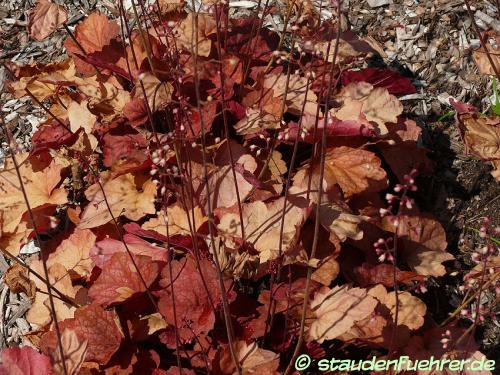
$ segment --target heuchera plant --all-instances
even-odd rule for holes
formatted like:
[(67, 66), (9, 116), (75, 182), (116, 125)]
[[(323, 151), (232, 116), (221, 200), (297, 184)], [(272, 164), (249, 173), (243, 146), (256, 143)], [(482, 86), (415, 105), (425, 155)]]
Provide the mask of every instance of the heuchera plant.
[[(392, 70), (377, 68), (352, 70), (376, 50), (339, 24), (340, 4), (335, 5), (337, 16), (324, 21), (308, 1), (295, 2), (285, 12), (285, 31), (279, 33), (263, 26), (263, 16), (230, 18), (227, 2), (205, 2), (206, 12), (186, 13), (182, 2), (133, 3), (128, 12), (119, 1), (115, 20), (94, 12), (77, 25), (64, 42), (69, 58), (46, 65), (6, 65), (13, 77), (9, 87), (14, 97), (30, 96), (48, 115), (33, 135), (30, 151), (15, 146), (9, 127), (2, 123), (11, 151), (0, 173), (0, 246), (15, 263), (4, 276), (11, 290), (25, 292), (33, 302), (26, 319), (36, 328), (25, 337), (40, 353), (29, 347), (3, 350), (1, 373), (28, 373), (35, 364), (39, 373), (270, 374), (291, 374), (296, 356), (368, 358), (372, 352), (385, 359), (409, 354), (412, 358), (445, 357), (482, 358), (466, 326), (457, 325), (458, 313), (439, 326), (418, 294), (425, 292), (427, 279), (445, 276), (450, 259), (444, 229), (433, 217), (420, 211), (414, 200), (418, 176), (433, 171), (425, 150), (416, 145), (421, 129), (405, 116), (397, 96), (416, 92), (410, 81)], [(41, 40), (67, 21), (63, 7), (43, 0), (33, 9), (29, 29), (32, 36)], [(498, 262), (491, 244), (468, 276), (472, 290), (488, 266), (481, 261)], [(34, 239), (42, 251), (26, 264), (17, 259), (21, 246)], [(475, 308), (477, 290), (463, 307)], [(499, 285), (491, 273), (490, 289)]]

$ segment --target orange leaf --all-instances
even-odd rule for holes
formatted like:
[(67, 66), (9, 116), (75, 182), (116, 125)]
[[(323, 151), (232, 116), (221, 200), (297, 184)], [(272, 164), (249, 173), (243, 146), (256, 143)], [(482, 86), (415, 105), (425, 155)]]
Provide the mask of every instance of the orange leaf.
[[(341, 146), (326, 150), (323, 186), (323, 192), (331, 191), (335, 185), (338, 185), (347, 197), (364, 192), (376, 192), (384, 189), (387, 185), (387, 180), (386, 173), (381, 166), (381, 161), (374, 153), (365, 150)], [(308, 166), (298, 171), (294, 178), (294, 187), (302, 188), (300, 191), (303, 195), (307, 190), (310, 177), (310, 169)], [(311, 191), (311, 197), (314, 202), (318, 202), (320, 167), (319, 162), (313, 166), (312, 172)]]
[[(35, 208), (46, 204), (59, 205), (67, 202), (67, 196), (66, 191), (62, 188), (56, 188), (61, 180), (61, 172), (64, 166), (58, 165), (54, 160), (45, 168), (40, 170), (28, 159), (26, 154), (17, 154), (17, 160), (20, 165), (20, 172), (23, 183), (31, 208)], [(11, 159), (7, 159), (4, 166), (3, 170), (0, 170), (0, 211), (3, 215), (3, 224), (2, 231), (7, 232), (13, 232), (21, 220), (23, 213), (27, 210), (26, 205), (15, 168)]]
[(41, 41), (51, 34), (67, 21), (67, 13), (64, 7), (47, 0), (39, 0), (34, 10), (30, 13), (28, 26), (28, 30), (31, 37), (39, 41)]
[(93, 263), (90, 258), (89, 252), (96, 240), (96, 236), (89, 230), (76, 228), (69, 238), (65, 239), (56, 249), (55, 252), (50, 254), (46, 264), (49, 266), (56, 263), (62, 264), (70, 272), (70, 276), (75, 274), (76, 278), (88, 276), (91, 272), (93, 267)]

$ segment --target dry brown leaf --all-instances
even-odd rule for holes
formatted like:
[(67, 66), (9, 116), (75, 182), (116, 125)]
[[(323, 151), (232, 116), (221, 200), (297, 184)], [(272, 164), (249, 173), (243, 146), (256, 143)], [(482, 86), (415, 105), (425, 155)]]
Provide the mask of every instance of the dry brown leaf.
[(331, 285), (331, 282), (336, 278), (339, 273), (340, 269), (338, 262), (335, 260), (334, 256), (329, 256), (318, 262), (315, 269), (312, 274), (311, 279), (323, 285), (327, 286)]
[(365, 289), (341, 287), (337, 286), (332, 289), (323, 286), (315, 295), (310, 304), (310, 307), (316, 318), (309, 326), (308, 335), (308, 340), (315, 340), (320, 344), (327, 340), (331, 340), (347, 332), (354, 324), (370, 315), (374, 310), (378, 302), (376, 299), (369, 295)]
[(158, 2), (161, 14), (164, 15), (175, 12), (179, 12), (183, 10), (184, 9), (185, 1), (183, 0), (159, 0)]
[[(317, 101), (317, 96), (313, 91), (310, 84), (307, 85), (308, 79), (297, 74), (291, 74), (289, 78), (285, 75), (279, 75), (269, 74), (265, 79), (263, 83), (264, 91), (268, 90), (272, 90), (272, 94), (273, 100), (278, 100), (279, 106), (272, 105), (270, 108), (264, 107), (267, 112), (278, 117), (281, 115), (281, 104), (284, 99), (286, 105), (284, 110), (293, 114), (298, 115), (302, 113), (312, 115), (316, 114), (318, 104)], [(279, 122), (276, 126), (280, 126)]]
[[(481, 74), (495, 75), (496, 74), (493, 68), (490, 63), (487, 55), (484, 48), (480, 47), (472, 52), (472, 56)], [(487, 41), (486, 46), (488, 51), (498, 71), (500, 70), (500, 52), (497, 48), (493, 48)]]
[(359, 223), (365, 218), (363, 216), (355, 215), (349, 212), (347, 208), (341, 206), (333, 201), (328, 203), (322, 203), (320, 207), (320, 221), (323, 226), (332, 233), (336, 235), (340, 241), (344, 241), (348, 238), (359, 240), (363, 238), (363, 231), (358, 227)]
[(4, 280), (6, 284), (9, 288), (12, 293), (16, 293), (23, 292), (30, 298), (35, 297), (36, 291), (36, 287), (34, 281), (30, 280), (28, 274), (28, 270), (17, 263), (15, 263), (8, 268), (4, 275)]
[[(236, 178), (236, 184), (230, 164), (223, 166), (213, 166), (209, 172), (208, 181), (210, 192), (211, 203), (213, 208), (230, 207), (238, 203), (238, 195), (239, 193), (240, 202), (245, 200), (248, 195), (255, 187), (238, 171), (235, 172)], [(257, 164), (254, 158), (250, 155), (246, 154), (241, 156), (236, 162), (247, 172), (253, 174), (257, 168)], [(200, 197), (201, 201), (205, 202), (207, 198), (207, 192), (205, 187), (200, 193)], [(236, 190), (235, 184), (238, 186), (238, 193)]]
[(246, 116), (233, 126), (239, 135), (243, 135), (254, 134), (259, 133), (266, 129), (280, 129), (280, 118), (272, 114), (267, 113), (257, 108), (251, 108), (246, 109)]
[(94, 113), (99, 114), (102, 120), (111, 121), (123, 114), (124, 107), (131, 99), (130, 93), (126, 90), (123, 87), (114, 76), (111, 76), (104, 82), (99, 81), (96, 75), (82, 79), (75, 80), (78, 90), (88, 97), (88, 106), (92, 111)]
[[(398, 291), (398, 298), (399, 305), (398, 310), (398, 319), (397, 324), (398, 326), (403, 325), (407, 326), (411, 330), (415, 330), (421, 327), (424, 323), (424, 319), (427, 309), (426, 304), (418, 298), (405, 291)], [(395, 320), (396, 312), (396, 305), (395, 292), (393, 291), (388, 293), (386, 289), (382, 284), (378, 284), (369, 290), (369, 294), (379, 300), (381, 304), (385, 305), (389, 310), (393, 321)]]
[[(140, 188), (137, 187), (133, 175), (128, 173), (109, 180), (102, 184), (102, 191), (100, 184), (96, 183), (90, 186), (85, 192), (86, 197), (90, 202), (82, 213), (81, 220), (78, 226), (81, 229), (90, 229), (105, 224), (111, 220), (113, 216), (117, 219), (121, 214), (133, 221), (141, 219), (145, 215), (155, 213), (154, 201), (156, 193), (156, 187), (151, 179), (146, 180)], [(106, 196), (106, 201), (104, 198), (104, 193)]]
[(464, 141), (467, 147), (469, 152), (483, 160), (487, 160), (492, 162), (495, 168), (492, 173), (499, 181), (498, 174), (499, 174), (497, 166), (500, 161), (500, 120), (496, 117), (491, 118), (485, 117), (480, 117), (476, 114), (464, 114), (460, 116), (460, 126), (463, 136)]
[(23, 76), (18, 80), (9, 85), (14, 95), (18, 98), (23, 97), (28, 95), (26, 89), (28, 89), (38, 100), (43, 101), (57, 92), (60, 82), (68, 82), (79, 81), (75, 76), (76, 72), (75, 64), (70, 58), (62, 62), (47, 65), (41, 72), (36, 71), (31, 75)]
[(39, 0), (34, 10), (30, 11), (28, 26), (28, 30), (31, 37), (39, 41), (41, 41), (51, 34), (67, 21), (67, 12), (62, 6), (47, 0)]

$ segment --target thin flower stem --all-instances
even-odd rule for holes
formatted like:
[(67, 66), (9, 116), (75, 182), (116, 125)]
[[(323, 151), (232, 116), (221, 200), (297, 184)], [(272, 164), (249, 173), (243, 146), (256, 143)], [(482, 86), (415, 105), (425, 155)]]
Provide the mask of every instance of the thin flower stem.
[[(320, 213), (323, 191), (323, 183), (325, 164), (326, 136), (326, 132), (328, 121), (329, 105), (329, 101), (333, 88), (333, 73), (337, 58), (340, 41), (340, 33), (341, 27), (340, 23), (341, 9), (341, 0), (338, 0), (337, 13), (338, 18), (337, 31), (333, 57), (331, 65), (331, 76), (330, 74), (326, 100), (326, 104), (320, 151), (320, 170), (318, 196), (316, 204), (313, 242), (310, 259), (315, 257), (318, 245), (319, 239)], [(308, 263), (306, 281), (304, 291), (304, 295), (298, 340), (290, 362), (286, 369), (284, 375), (289, 375), (293, 369), (295, 361), (300, 352), (304, 338), (306, 316), (309, 303), (309, 292), (313, 268)]]
[[(210, 189), (208, 181), (208, 167), (206, 159), (206, 140), (205, 127), (203, 119), (204, 117), (201, 108), (201, 102), (199, 85), (198, 62), (198, 49), (199, 45), (198, 40), (198, 13), (194, 12), (191, 40), (191, 50), (194, 60), (194, 78), (196, 99), (201, 127), (202, 151), (204, 182), (207, 194), (207, 211), (208, 211), (210, 242), (212, 249), (213, 257), (217, 272), (219, 285), (221, 292), (225, 326), (228, 339), (228, 345), (231, 357), (236, 369), (237, 374), (241, 375), (241, 368), (234, 347), (234, 336), (228, 299), (224, 283), (222, 272), (215, 245), (215, 237), (213, 225), (213, 214), (210, 195)], [(192, 1), (193, 10), (195, 8), (195, 1)]]

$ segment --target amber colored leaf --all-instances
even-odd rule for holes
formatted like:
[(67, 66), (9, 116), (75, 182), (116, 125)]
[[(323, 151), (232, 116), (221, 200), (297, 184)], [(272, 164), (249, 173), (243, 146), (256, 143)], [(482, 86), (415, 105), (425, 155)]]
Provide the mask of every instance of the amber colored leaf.
[(0, 367), (0, 375), (51, 375), (55, 374), (52, 368), (49, 357), (43, 354), (38, 353), (36, 350), (28, 346), (16, 347), (3, 349), (0, 353), (1, 362)]
[(102, 51), (104, 47), (110, 44), (111, 40), (115, 39), (120, 34), (120, 29), (118, 23), (115, 21), (111, 21), (103, 14), (96, 12), (94, 12), (84, 19), (84, 21), (77, 26), (74, 33), (76, 38), (86, 53), (90, 53)]
[(40, 42), (54, 32), (59, 27), (67, 21), (67, 13), (64, 7), (47, 0), (39, 0), (34, 10), (30, 13), (28, 25), (28, 29), (30, 36)]
[[(67, 195), (65, 190), (57, 187), (61, 181), (61, 176), (62, 166), (53, 161), (45, 168), (40, 170), (28, 159), (26, 154), (18, 154), (16, 157), (20, 167), (20, 172), (23, 183), (31, 208), (35, 208), (46, 204), (59, 205), (63, 204), (67, 202)], [(7, 159), (2, 170), (0, 170), (0, 211), (3, 215), (3, 226), (2, 231), (9, 232), (13, 232), (19, 223), (24, 212), (27, 211), (26, 205), (15, 168), (11, 159)]]
[(94, 114), (99, 115), (101, 119), (110, 122), (117, 117), (122, 115), (125, 106), (131, 99), (131, 95), (114, 76), (111, 76), (105, 81), (94, 76), (82, 79), (80, 79), (76, 82), (78, 90), (86, 96), (88, 100), (88, 105)]
[[(398, 292), (398, 301), (399, 305), (398, 312), (398, 318), (397, 325), (406, 325), (409, 329), (414, 330), (420, 328), (424, 323), (424, 318), (427, 308), (426, 304), (423, 301), (407, 292), (403, 291), (404, 292)], [(395, 292), (393, 291), (388, 293), (385, 299), (384, 304), (390, 309), (391, 315), (394, 321), (396, 314), (396, 307)]]
[(148, 117), (146, 101), (142, 98), (134, 98), (124, 106), (123, 111), (124, 116), (128, 119), (131, 126), (136, 127), (144, 124), (148, 122)]
[(77, 101), (72, 101), (68, 106), (68, 115), (70, 126), (72, 132), (76, 132), (80, 127), (83, 128), (86, 133), (89, 134), (92, 132), (93, 126), (96, 121), (97, 117), (88, 110), (88, 101), (83, 101), (80, 103), (75, 102)]
[[(221, 293), (217, 279), (217, 274), (215, 269), (211, 262), (205, 259), (200, 259), (198, 268), (195, 260), (192, 256), (188, 256), (180, 260), (176, 260), (172, 262), (172, 277), (170, 277), (170, 270), (169, 266), (164, 267), (161, 274), (160, 284), (163, 289), (160, 295), (159, 305), (160, 311), (170, 325), (177, 323), (180, 328), (190, 328), (181, 330), (181, 335), (183, 339), (191, 339), (195, 334), (207, 333), (213, 328), (215, 321), (215, 316), (212, 306), (212, 302), (215, 307), (219, 305), (221, 298)], [(172, 303), (172, 287), (175, 301), (175, 315)]]
[(105, 306), (117, 303), (121, 303), (146, 291), (146, 287), (151, 285), (158, 275), (158, 264), (152, 261), (150, 257), (139, 255), (133, 255), (136, 267), (128, 253), (119, 252), (112, 255), (110, 259), (103, 266), (101, 274), (90, 288), (88, 294), (93, 301)]
[(145, 137), (130, 126), (125, 126), (121, 125), (111, 129), (102, 136), (101, 141), (101, 146), (103, 153), (103, 162), (106, 167), (111, 167), (122, 161), (135, 159), (136, 160), (146, 160), (148, 157), (145, 151), (148, 143)]
[(36, 69), (33, 71), (27, 71), (25, 74), (21, 75), (17, 81), (13, 82), (9, 85), (11, 92), (18, 98), (23, 97), (28, 95), (25, 89), (28, 89), (35, 97), (41, 101), (55, 93), (59, 85), (67, 84), (68, 81), (74, 81), (76, 72), (75, 65), (70, 59), (68, 59), (61, 62), (49, 64), (44, 66), (43, 69)]
[[(33, 274), (30, 274), (30, 278), (35, 284), (38, 289), (31, 307), (27, 313), (26, 318), (30, 323), (34, 323), (43, 326), (49, 323), (52, 318), (47, 288), (45, 281), (41, 280)], [(75, 298), (77, 290), (72, 284), (70, 276), (67, 269), (59, 263), (55, 263), (48, 268), (49, 278), (51, 285), (69, 299)], [(75, 310), (73, 306), (67, 304), (58, 298), (54, 298), (55, 312), (59, 321), (72, 317)], [(42, 261), (37, 260), (30, 263), (30, 268), (40, 275), (44, 275)]]
[[(81, 220), (78, 226), (81, 229), (93, 228), (105, 224), (111, 220), (113, 216), (116, 218), (123, 214), (123, 215), (131, 220), (138, 220), (147, 214), (151, 214), (155, 213), (154, 200), (156, 193), (156, 187), (151, 179), (145, 181), (139, 191), (132, 174), (128, 173), (109, 180), (102, 185), (102, 191), (100, 184), (96, 183), (90, 186), (85, 192), (86, 197), (90, 202), (82, 213)], [(106, 201), (103, 197), (106, 196)]]
[[(242, 155), (235, 163), (242, 168), (236, 169), (235, 178), (230, 165), (214, 166), (209, 173), (208, 182), (211, 194), (212, 208), (225, 207), (230, 207), (238, 203), (238, 193), (241, 203), (254, 188), (254, 185), (249, 181), (252, 177), (257, 168), (257, 164), (254, 158), (250, 155)], [(207, 199), (206, 188), (200, 192), (202, 201)], [(237, 192), (235, 185), (239, 186)], [(250, 178), (246, 176), (251, 176)]]
[[(401, 252), (401, 256), (412, 269), (421, 275), (428, 276), (443, 276), (446, 272), (445, 268), (441, 263), (455, 258), (446, 251), (447, 244), (445, 231), (439, 222), (428, 216), (417, 216), (399, 215), (399, 225), (397, 229), (401, 242), (405, 250)], [(382, 222), (382, 228), (393, 233), (396, 230), (391, 217), (385, 217)]]
[[(75, 331), (78, 337), (80, 343), (87, 341), (87, 353), (85, 357), (85, 362), (96, 362), (103, 365), (107, 363), (115, 352), (119, 349), (123, 336), (118, 324), (118, 316), (114, 310), (106, 311), (99, 304), (93, 303), (92, 304), (81, 307), (76, 310), (72, 319), (67, 319), (59, 323), (62, 331), (67, 328)], [(55, 330), (51, 330), (42, 336), (40, 347), (45, 353), (50, 353), (56, 350), (57, 346), (57, 339)]]
[[(141, 82), (143, 86), (149, 106), (153, 112), (157, 110), (163, 106), (171, 101), (173, 91), (173, 87), (171, 83), (167, 82), (162, 82), (152, 74), (147, 72), (148, 73), (142, 73), (138, 78)], [(140, 83), (138, 83), (136, 89), (136, 95), (138, 95), (144, 99), (143, 96), (144, 92), (140, 89)]]
[(338, 286), (332, 289), (325, 287), (321, 288), (315, 295), (310, 304), (310, 307), (316, 318), (310, 325), (308, 333), (309, 339), (315, 340), (319, 343), (336, 338), (346, 332), (353, 326), (355, 322), (362, 320), (372, 313), (377, 304), (377, 300), (369, 295), (365, 289), (341, 287)]
[[(258, 347), (256, 342), (250, 343), (243, 341), (239, 341), (234, 344), (242, 375), (260, 374), (267, 375), (275, 375), (279, 366), (279, 354)], [(218, 365), (221, 374), (234, 374), (236, 371), (235, 365), (232, 360), (228, 347), (227, 346), (223, 348)]]
[(46, 264), (50, 265), (58, 263), (62, 265), (73, 275), (77, 278), (89, 276), (93, 267), (93, 263), (90, 258), (89, 251), (94, 245), (96, 237), (90, 230), (76, 228), (72, 234), (66, 239), (62, 241), (60, 245), (56, 248), (55, 252), (50, 254)]
[[(166, 236), (171, 236), (179, 234), (191, 235), (192, 231), (196, 233), (197, 231), (208, 219), (202, 212), (201, 208), (197, 206), (187, 211), (178, 204), (174, 204), (159, 212), (158, 216), (146, 221), (142, 226), (143, 229), (156, 231), (156, 232)], [(167, 231), (167, 224), (168, 226), (168, 234)]]
[(196, 375), (196, 374), (193, 370), (189, 369), (182, 368), (182, 372), (181, 369), (179, 367), (173, 366), (172, 366), (165, 372), (159, 372), (163, 370), (157, 370), (159, 371), (153, 373), (153, 375), (179, 375), (183, 374), (188, 375)]
[[(286, 104), (285, 111), (298, 115), (303, 113), (315, 115), (317, 110), (317, 97), (309, 85), (307, 85), (308, 80), (306, 78), (296, 74), (292, 74), (289, 78), (285, 75), (279, 74), (281, 75), (268, 75), (265, 79), (263, 84), (265, 88), (264, 90), (271, 89), (273, 93), (273, 98), (277, 98), (280, 102), (280, 107), (268, 112), (273, 113), (278, 116), (280, 116), (280, 111), (281, 103), (286, 96), (285, 104)], [(302, 106), (304, 109), (302, 112)]]
[(386, 88), (380, 87), (375, 88), (370, 84), (366, 82), (353, 82), (343, 88), (337, 99), (343, 103), (341, 107), (330, 110), (330, 114), (340, 120), (345, 121), (354, 121), (366, 125), (369, 129), (372, 123), (377, 124), (378, 135), (386, 135), (388, 131), (386, 123), (398, 123), (398, 117), (403, 111), (403, 106), (396, 97), (390, 94)]
[[(250, 203), (242, 204), (242, 209), (243, 223), (245, 230), (245, 240), (252, 245), (259, 252), (261, 264), (274, 259), (279, 255), (280, 245), (280, 233), (284, 201), (284, 197), (268, 204), (258, 201)], [(298, 230), (305, 220), (305, 213), (303, 209), (288, 202), (284, 220), (284, 225), (281, 246), (282, 253), (285, 253), (296, 242), (298, 235)], [(222, 236), (226, 238), (226, 246), (235, 249), (239, 246), (235, 244), (242, 239), (240, 216), (235, 206), (236, 212), (227, 212), (221, 215), (218, 229)]]
[[(368, 343), (379, 345), (386, 348), (392, 347), (400, 347), (406, 345), (410, 338), (411, 330), (415, 330), (419, 328), (423, 325), (426, 312), (426, 306), (424, 302), (408, 293), (402, 291), (398, 292), (398, 315), (397, 326), (395, 326), (395, 292), (393, 291), (388, 293), (386, 289), (383, 285), (379, 284), (369, 289), (368, 294), (376, 299), (379, 303), (374, 312), (362, 320), (358, 322), (346, 333), (338, 337), (338, 339), (348, 342), (352, 341), (353, 339)], [(395, 328), (397, 333), (396, 337), (392, 337)]]
[[(192, 51), (200, 56), (206, 57), (210, 55), (212, 45), (212, 41), (210, 40), (209, 36), (216, 33), (216, 24), (211, 14), (205, 13), (197, 13), (196, 16), (192, 13), (188, 13), (187, 17), (177, 26), (175, 28), (177, 45), (190, 52)], [(195, 22), (194, 17), (197, 17), (197, 37), (195, 36)]]
[(338, 202), (330, 201), (331, 202), (321, 204), (320, 209), (320, 216), (319, 218), (321, 223), (325, 228), (338, 237), (341, 242), (349, 238), (359, 241), (363, 236), (363, 231), (358, 226), (360, 222), (364, 219), (364, 217), (350, 213), (348, 207), (345, 207)]
[(185, 4), (185, 0), (160, 0), (158, 1), (160, 12), (164, 15), (169, 14), (175, 12), (181, 12), (184, 8)]
[(484, 160), (496, 160), (500, 159), (500, 121), (496, 118), (479, 117), (476, 115), (467, 114), (459, 116), (463, 124), (464, 136), (465, 143), (473, 153)]
[(64, 355), (64, 359), (61, 359), (60, 350), (55, 350), (52, 355), (54, 363), (54, 370), (59, 374), (64, 374), (64, 365), (68, 375), (75, 375), (79, 374), (80, 368), (84, 361), (88, 346), (88, 341), (86, 340), (81, 341), (75, 331), (67, 328), (61, 333), (61, 343)]

